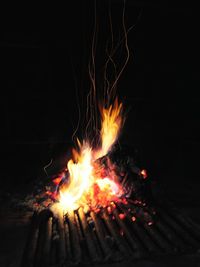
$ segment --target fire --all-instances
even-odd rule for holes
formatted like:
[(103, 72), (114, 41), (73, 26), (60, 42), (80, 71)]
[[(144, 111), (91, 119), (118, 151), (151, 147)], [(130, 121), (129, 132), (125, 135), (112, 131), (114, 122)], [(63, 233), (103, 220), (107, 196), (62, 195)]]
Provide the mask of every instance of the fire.
[(103, 178), (105, 179), (98, 179), (96, 182), (98, 185), (101, 191), (110, 191), (108, 192), (112, 195), (117, 195), (120, 191), (120, 189), (118, 185), (113, 181), (108, 178)]
[(123, 120), (122, 117), (122, 104), (116, 100), (110, 107), (100, 109), (102, 119), (101, 126), (101, 147), (97, 149), (91, 147), (88, 141), (83, 141), (82, 145), (78, 140), (79, 151), (73, 150), (74, 160), (70, 159), (67, 165), (67, 168), (69, 172), (69, 180), (68, 184), (60, 188), (60, 196), (59, 201), (63, 210), (76, 209), (80, 206), (90, 206), (90, 208), (104, 207), (109, 204), (110, 201), (114, 201), (122, 195), (123, 191), (120, 185), (113, 179), (112, 175), (107, 174), (108, 176), (103, 176), (98, 173), (98, 165), (95, 161), (108, 153), (117, 139), (121, 129)]
[(102, 118), (101, 136), (102, 144), (102, 145), (101, 149), (98, 154), (98, 157), (102, 157), (108, 153), (112, 146), (116, 141), (118, 137), (122, 124), (122, 103), (118, 104), (118, 100), (116, 99), (114, 103), (114, 105), (110, 105), (109, 109), (103, 108), (101, 112)]
[(68, 187), (61, 190), (60, 191), (60, 202), (62, 207), (66, 209), (76, 209), (77, 207), (77, 201), (79, 201), (82, 196), (91, 186), (93, 181), (92, 174), (92, 167), (91, 163), (92, 159), (92, 153), (91, 149), (88, 144), (84, 144), (81, 148), (81, 153), (78, 158), (78, 162), (74, 163), (72, 159), (68, 162), (67, 166), (70, 174), (70, 182)]

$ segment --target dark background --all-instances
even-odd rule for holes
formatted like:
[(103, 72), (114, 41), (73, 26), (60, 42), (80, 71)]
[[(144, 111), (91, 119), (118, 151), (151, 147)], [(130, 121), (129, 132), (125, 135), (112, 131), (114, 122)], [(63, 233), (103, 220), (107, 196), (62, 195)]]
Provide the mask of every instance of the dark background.
[[(88, 72), (88, 64), (91, 51), (91, 41), (94, 22), (94, 0), (86, 1), (66, 1), (65, 6), (54, 5), (41, 7), (36, 5), (10, 7), (2, 8), (0, 40), (1, 74), (1, 152), (2, 156), (1, 181), (1, 188), (10, 189), (16, 185), (27, 184), (41, 174), (43, 166), (47, 164), (51, 158), (55, 159), (61, 152), (65, 153), (69, 144), (78, 119), (77, 96), (81, 104), (89, 87)], [(130, 55), (130, 61), (119, 82), (118, 91), (129, 112), (121, 138), (121, 143), (125, 143), (138, 148), (142, 163), (149, 171), (150, 175), (156, 179), (165, 189), (168, 195), (179, 203), (196, 205), (200, 204), (199, 189), (200, 182), (199, 171), (200, 132), (199, 119), (200, 98), (198, 93), (200, 86), (199, 63), (199, 17), (198, 10), (194, 5), (164, 1), (160, 2), (127, 0), (126, 5), (126, 13), (125, 17), (127, 26), (136, 25), (128, 36)], [(98, 42), (96, 56), (99, 67), (105, 51), (105, 41), (110, 38), (107, 17), (109, 7), (109, 1), (103, 1), (97, 0)], [(114, 0), (110, 1), (114, 32), (120, 30), (122, 17), (123, 1)]]

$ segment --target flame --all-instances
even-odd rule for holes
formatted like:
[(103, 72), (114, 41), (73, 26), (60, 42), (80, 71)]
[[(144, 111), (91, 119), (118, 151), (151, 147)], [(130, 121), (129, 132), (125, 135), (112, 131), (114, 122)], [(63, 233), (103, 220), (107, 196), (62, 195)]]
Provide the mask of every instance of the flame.
[(78, 156), (78, 162), (74, 163), (72, 159), (68, 162), (67, 166), (70, 174), (70, 182), (68, 187), (66, 189), (65, 187), (60, 190), (60, 202), (62, 207), (66, 209), (76, 209), (77, 207), (77, 202), (81, 197), (86, 190), (91, 187), (92, 181), (92, 172), (91, 157), (92, 153), (91, 149), (88, 144), (84, 144), (82, 148), (81, 147), (81, 152)]
[(113, 177), (99, 177), (95, 169), (95, 160), (107, 154), (110, 150), (117, 139), (122, 125), (122, 103), (118, 104), (117, 99), (108, 109), (104, 108), (100, 109), (102, 119), (101, 126), (101, 145), (100, 149), (96, 150), (90, 146), (89, 142), (83, 141), (82, 145), (78, 139), (77, 142), (79, 147), (79, 151), (74, 149), (72, 150), (74, 160), (70, 159), (68, 162), (67, 166), (69, 173), (69, 182), (67, 186), (61, 187), (60, 192), (60, 197), (59, 201), (61, 206), (63, 210), (76, 209), (80, 206), (89, 205), (93, 207), (102, 206), (106, 206), (108, 203), (108, 201), (113, 201), (122, 194), (121, 188), (117, 182), (111, 179)]
[(122, 125), (123, 120), (122, 119), (122, 103), (118, 104), (118, 102), (117, 97), (113, 105), (109, 105), (111, 106), (107, 109), (102, 107), (101, 114), (102, 119), (101, 134), (102, 145), (101, 148), (97, 154), (97, 158), (101, 157), (105, 155), (109, 152), (112, 147), (112, 146), (116, 141), (120, 132)]
[(105, 190), (110, 191), (108, 192), (112, 195), (118, 195), (120, 193), (120, 189), (118, 185), (113, 181), (106, 177), (107, 178), (102, 179), (98, 179), (96, 182), (98, 185), (101, 191), (107, 191)]

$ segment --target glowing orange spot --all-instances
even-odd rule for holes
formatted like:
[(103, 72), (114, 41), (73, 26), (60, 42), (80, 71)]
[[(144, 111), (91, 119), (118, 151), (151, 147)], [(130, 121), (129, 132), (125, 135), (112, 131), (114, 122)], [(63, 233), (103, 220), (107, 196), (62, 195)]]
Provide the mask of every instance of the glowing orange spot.
[(95, 209), (96, 214), (97, 213), (101, 212), (100, 211), (99, 207), (98, 209)]
[(127, 205), (126, 204), (128, 203), (126, 199), (125, 198), (122, 200), (123, 204)]
[(114, 210), (116, 207), (116, 206), (114, 202), (111, 202), (111, 204)]
[(111, 207), (107, 207), (107, 210), (110, 215), (112, 211)]
[(53, 182), (55, 185), (58, 185), (62, 179), (62, 177), (58, 177), (54, 179)]
[(125, 214), (121, 213), (120, 212), (119, 217), (121, 220), (125, 219)]
[(141, 176), (142, 175), (144, 179), (146, 179), (148, 175), (147, 176), (147, 172), (144, 168), (141, 172)]
[(131, 216), (133, 217), (131, 218), (134, 223), (136, 221), (136, 217), (135, 216)]

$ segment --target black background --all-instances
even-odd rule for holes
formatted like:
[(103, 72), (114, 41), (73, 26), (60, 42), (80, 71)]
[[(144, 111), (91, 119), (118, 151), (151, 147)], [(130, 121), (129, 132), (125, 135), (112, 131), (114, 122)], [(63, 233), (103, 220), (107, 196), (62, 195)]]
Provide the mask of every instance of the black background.
[[(94, 22), (94, 0), (86, 1), (66, 1), (65, 6), (57, 4), (43, 6), (31, 4), (27, 6), (13, 6), (2, 8), (0, 41), (1, 73), (1, 149), (3, 166), (1, 170), (1, 186), (11, 188), (15, 185), (27, 184), (40, 174), (43, 166), (48, 163), (51, 158), (55, 158), (58, 151), (65, 152), (77, 123), (78, 118), (77, 99), (77, 91), (81, 104), (89, 87), (88, 72), (88, 64), (91, 51), (91, 41)], [(126, 5), (126, 13), (125, 18), (127, 26), (135, 25), (128, 37), (130, 53), (130, 61), (119, 82), (118, 92), (129, 112), (120, 141), (138, 148), (142, 164), (148, 169), (150, 174), (165, 187), (167, 194), (177, 201), (186, 204), (190, 202), (194, 204), (199, 203), (200, 199), (198, 189), (200, 184), (199, 169), (199, 153), (200, 149), (199, 132), (199, 115), (200, 97), (198, 93), (200, 86), (199, 63), (199, 15), (196, 7), (187, 3), (141, 1), (127, 0)], [(96, 56), (99, 67), (105, 51), (105, 42), (110, 37), (107, 16), (109, 8), (109, 1), (103, 1), (97, 0), (97, 19), (99, 26), (97, 51)], [(110, 1), (113, 22), (113, 29), (117, 32), (121, 26), (123, 1), (115, 0)]]

